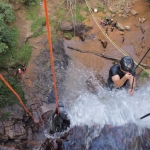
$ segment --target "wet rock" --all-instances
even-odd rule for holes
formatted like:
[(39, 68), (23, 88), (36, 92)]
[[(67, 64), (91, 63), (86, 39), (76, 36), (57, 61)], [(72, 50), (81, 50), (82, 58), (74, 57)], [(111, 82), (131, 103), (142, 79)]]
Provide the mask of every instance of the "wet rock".
[(4, 134), (0, 134), (0, 141), (8, 141), (8, 135)]
[(34, 140), (35, 141), (31, 140), (27, 142), (27, 147), (31, 149), (37, 149), (41, 146), (41, 142), (36, 141)]
[(32, 130), (29, 126), (29, 128), (27, 128), (27, 140), (33, 140), (33, 135)]
[(123, 31), (125, 30), (124, 26), (120, 23), (118, 22), (117, 21), (116, 27), (118, 30)]
[(61, 24), (60, 27), (62, 31), (69, 31), (73, 30), (73, 28), (72, 23), (68, 22), (65, 22)]
[(131, 14), (133, 15), (137, 15), (138, 14), (137, 11), (133, 10), (130, 10)]
[(10, 139), (26, 139), (27, 138), (26, 135), (26, 131), (23, 124), (19, 123), (17, 125), (16, 123), (13, 127), (12, 126), (8, 132), (8, 135)]
[(1, 121), (0, 124), (0, 135), (3, 134), (4, 134), (4, 127)]
[(90, 77), (86, 80), (87, 88), (91, 93), (96, 94), (98, 93), (98, 86), (100, 86), (104, 87), (105, 86), (105, 82), (103, 77), (100, 75), (95, 75), (94, 77), (92, 76)]
[(13, 147), (8, 147), (0, 145), (0, 150), (18, 150)]

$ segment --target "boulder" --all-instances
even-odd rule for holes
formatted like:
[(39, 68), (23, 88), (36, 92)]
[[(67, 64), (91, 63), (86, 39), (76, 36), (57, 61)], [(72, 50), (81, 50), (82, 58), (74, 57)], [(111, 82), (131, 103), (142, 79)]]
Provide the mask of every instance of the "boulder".
[(120, 23), (118, 22), (117, 21), (116, 27), (118, 30), (123, 31), (125, 30), (124, 26)]
[(133, 10), (130, 10), (131, 14), (133, 15), (137, 15), (138, 14), (137, 11)]
[(128, 31), (130, 31), (130, 26), (125, 26), (125, 29)]
[(123, 14), (122, 13), (122, 17), (126, 19), (127, 17), (127, 15)]
[(62, 31), (69, 31), (73, 30), (73, 26), (72, 23), (68, 22), (65, 22), (61, 24), (60, 27)]

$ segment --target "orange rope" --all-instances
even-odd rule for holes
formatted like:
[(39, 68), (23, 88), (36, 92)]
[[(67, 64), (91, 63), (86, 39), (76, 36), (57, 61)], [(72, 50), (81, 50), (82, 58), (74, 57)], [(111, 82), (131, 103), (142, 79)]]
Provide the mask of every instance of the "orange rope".
[(46, 23), (47, 30), (48, 34), (48, 41), (50, 52), (50, 60), (52, 69), (52, 73), (54, 85), (54, 89), (56, 101), (56, 106), (58, 114), (60, 114), (59, 108), (58, 105), (58, 94), (56, 84), (56, 78), (54, 66), (54, 61), (52, 49), (51, 34), (50, 29), (50, 25), (48, 16), (47, 1), (45, 0), (43, 0), (44, 4), (45, 13)]
[[(31, 91), (31, 89), (29, 90), (23, 76), (22, 76), (22, 80), (23, 80), (24, 84), (25, 85), (27, 91), (27, 90), (34, 105), (34, 103), (37, 113), (39, 116), (40, 119), (41, 119), (41, 123), (38, 124), (42, 127), (44, 127), (44, 122), (41, 116), (40, 111), (39, 110), (37, 104), (35, 103), (35, 101), (32, 96), (32, 97), (31, 92), (34, 93)], [(42, 124), (41, 124), (42, 123)]]
[(31, 117), (34, 121), (35, 122), (37, 123), (38, 122), (32, 115), (26, 107), (22, 101), (20, 97), (16, 92), (14, 89), (13, 91), (13, 89), (9, 84), (0, 73), (0, 77), (1, 79), (5, 84), (16, 96), (20, 102), (24, 109)]

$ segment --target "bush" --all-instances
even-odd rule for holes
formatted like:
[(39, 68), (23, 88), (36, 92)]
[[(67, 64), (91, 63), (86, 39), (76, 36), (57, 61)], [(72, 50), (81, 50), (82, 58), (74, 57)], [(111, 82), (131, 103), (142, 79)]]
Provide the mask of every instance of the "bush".
[(143, 78), (148, 78), (149, 77), (149, 73), (145, 71), (143, 71), (140, 76), (140, 78), (145, 79)]
[(24, 4), (28, 6), (30, 5), (34, 5), (38, 3), (36, 2), (39, 2), (39, 0), (24, 0)]
[(11, 23), (15, 21), (15, 17), (13, 9), (11, 5), (0, 2), (0, 13), (3, 17), (3, 19), (5, 22), (6, 23)]
[(15, 47), (17, 43), (16, 42), (16, 38), (18, 38), (14, 36), (14, 30), (15, 30), (12, 26), (10, 29), (9, 24), (15, 21), (15, 15), (13, 9), (11, 5), (0, 2), (0, 54), (4, 54), (8, 53), (11, 48)]
[[(12, 105), (19, 102), (16, 97), (4, 83), (0, 80), (0, 107), (4, 107), (8, 105)], [(23, 101), (24, 103), (25, 101), (24, 96), (24, 92), (23, 92), (21, 87), (18, 81), (11, 77), (12, 78), (6, 78), (7, 82), (12, 86), (15, 91), (16, 91)]]

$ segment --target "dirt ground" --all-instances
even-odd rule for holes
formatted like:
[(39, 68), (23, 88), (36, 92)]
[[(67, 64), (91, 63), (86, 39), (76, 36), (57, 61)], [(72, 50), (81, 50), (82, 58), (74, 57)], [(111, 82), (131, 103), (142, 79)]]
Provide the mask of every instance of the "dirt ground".
[[(138, 15), (134, 16), (129, 13), (129, 17), (125, 18), (119, 17), (117, 14), (113, 17), (114, 21), (117, 21), (121, 23), (125, 26), (130, 26), (131, 30), (129, 31), (125, 31), (124, 34), (125, 40), (123, 44), (122, 42), (122, 35), (120, 35), (119, 31), (115, 28), (113, 32), (110, 32), (110, 25), (108, 28), (108, 36), (122, 49), (126, 52), (138, 63), (143, 56), (146, 52), (147, 51), (147, 47), (149, 47), (150, 19), (150, 11), (149, 4), (150, 3), (139, 0), (134, 4), (132, 9), (137, 11)], [(82, 63), (88, 68), (93, 70), (95, 73), (99, 73), (105, 77), (105, 80), (108, 76), (108, 71), (109, 69), (112, 65), (112, 61), (96, 56), (89, 54), (82, 54), (79, 52), (73, 51), (67, 48), (67, 46), (71, 46), (79, 49), (89, 51), (87, 52), (103, 53), (104, 49), (98, 39), (103, 39), (107, 41), (108, 45), (106, 49), (104, 55), (109, 56), (116, 58), (120, 58), (124, 55), (114, 47), (109, 41), (101, 32), (100, 30), (95, 23), (91, 15), (88, 18), (87, 24), (93, 27), (93, 29), (89, 32), (87, 37), (83, 43), (78, 37), (75, 37), (71, 40), (65, 40), (64, 43), (67, 53), (70, 57), (71, 57), (72, 61), (77, 60)], [(43, 46), (38, 43), (40, 41), (47, 38), (46, 34), (39, 37), (32, 39), (30, 39), (29, 43), (33, 46), (31, 59), (30, 60), (28, 64), (27, 69), (25, 74), (30, 77), (30, 81), (33, 82), (36, 76), (34, 69), (36, 64), (35, 63), (37, 56), (39, 56), (43, 48)], [(25, 18), (25, 14), (20, 11), (19, 11), (15, 14), (19, 17), (17, 17), (16, 25), (19, 27), (20, 31), (20, 38), (21, 36), (20, 45), (24, 40), (25, 38), (32, 34), (30, 30), (31, 21), (26, 21)], [(144, 34), (141, 31), (138, 22), (138, 18), (140, 18), (141, 17), (146, 17), (146, 21), (142, 24), (140, 24), (145, 31)], [(150, 52), (145, 58), (142, 63), (146, 64), (150, 66)], [(106, 14), (100, 12), (94, 14), (99, 23), (101, 15), (102, 16), (106, 16)], [(44, 9), (42, 4), (41, 6), (41, 10), (39, 14), (39, 16), (44, 16)], [(144, 37), (145, 45), (143, 49), (141, 48), (142, 46), (140, 40), (141, 42), (142, 37)], [(92, 39), (94, 35), (95, 39)], [(137, 70), (140, 71), (141, 69)]]

